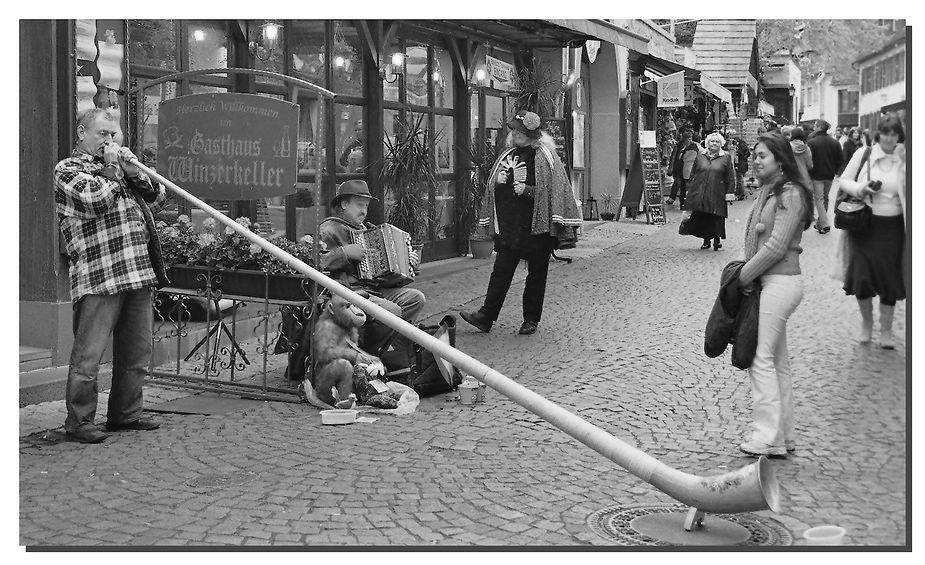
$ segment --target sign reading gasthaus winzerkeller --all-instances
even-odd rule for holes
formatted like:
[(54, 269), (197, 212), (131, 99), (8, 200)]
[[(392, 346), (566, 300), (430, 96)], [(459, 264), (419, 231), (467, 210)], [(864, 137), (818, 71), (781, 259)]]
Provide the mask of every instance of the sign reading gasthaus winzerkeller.
[(191, 193), (202, 198), (246, 200), (285, 195), (295, 192), (297, 157), (298, 105), (268, 97), (234, 93), (214, 93), (183, 96), (162, 102), (158, 114), (158, 143), (157, 172)]

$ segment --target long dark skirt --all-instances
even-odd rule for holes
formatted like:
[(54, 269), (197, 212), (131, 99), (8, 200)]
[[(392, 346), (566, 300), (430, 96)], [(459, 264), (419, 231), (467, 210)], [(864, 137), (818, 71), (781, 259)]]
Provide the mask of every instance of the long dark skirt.
[(704, 212), (694, 211), (691, 215), (685, 222), (682, 235), (692, 235), (704, 239), (726, 238), (725, 227), (725, 217), (720, 216)]
[(869, 231), (864, 234), (847, 234), (849, 245), (849, 261), (844, 286), (847, 295), (853, 295), (860, 299), (864, 299), (879, 295), (881, 303), (890, 304), (906, 298), (906, 292), (902, 270), (902, 262), (905, 240), (904, 222), (902, 216), (882, 216), (872, 215)]

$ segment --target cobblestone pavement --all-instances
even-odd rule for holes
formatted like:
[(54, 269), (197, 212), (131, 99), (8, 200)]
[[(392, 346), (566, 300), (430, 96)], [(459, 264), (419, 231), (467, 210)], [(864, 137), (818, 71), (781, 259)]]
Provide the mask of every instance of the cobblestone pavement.
[[(117, 434), (101, 445), (20, 441), (20, 545), (163, 546), (424, 546), (608, 547), (616, 543), (591, 532), (588, 515), (610, 506), (672, 503), (672, 499), (491, 389), (484, 404), (461, 406), (452, 393), (424, 399), (415, 414), (344, 426), (321, 426), (318, 410), (305, 404), (266, 402), (223, 416), (160, 414), (161, 430)], [(697, 475), (719, 474), (754, 462), (736, 449), (748, 426), (749, 394), (746, 372), (732, 368), (728, 354), (712, 360), (702, 354), (703, 328), (713, 303), (722, 266), (739, 255), (749, 201), (732, 205), (724, 251), (700, 250), (698, 239), (677, 235), (678, 209), (669, 209), (669, 224), (661, 229), (626, 220), (590, 228), (570, 264), (552, 263), (543, 320), (534, 336), (518, 336), (523, 267), (491, 334), (481, 334), (460, 320), (456, 346), (510, 378), (678, 470)], [(853, 338), (860, 320), (855, 304), (826, 273), (836, 236), (804, 233), (805, 298), (787, 327), (794, 372), (798, 445), (795, 453), (771, 461), (782, 490), (782, 511), (756, 513), (781, 522), (797, 538), (810, 526), (833, 523), (845, 527), (853, 545), (900, 546), (907, 542), (907, 417), (905, 303), (897, 307), (896, 351), (858, 345)], [(426, 319), (480, 305), (491, 266), (487, 263), (420, 284), (429, 297)], [(21, 409), (21, 435), (63, 423), (63, 402)], [(148, 386), (149, 405), (187, 393)]]

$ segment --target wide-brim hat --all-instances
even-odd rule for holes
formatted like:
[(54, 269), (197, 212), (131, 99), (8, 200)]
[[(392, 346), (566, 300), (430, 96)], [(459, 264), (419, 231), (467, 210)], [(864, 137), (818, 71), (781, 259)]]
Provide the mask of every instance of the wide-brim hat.
[(367, 184), (364, 180), (347, 180), (337, 187), (336, 194), (330, 203), (332, 207), (336, 207), (339, 202), (344, 199), (351, 196), (356, 196), (368, 198), (372, 200), (379, 200), (371, 195)]
[(530, 138), (535, 139), (539, 139), (542, 133), (540, 127), (541, 123), (541, 119), (536, 113), (528, 111), (520, 111), (507, 124), (509, 128), (520, 132)]

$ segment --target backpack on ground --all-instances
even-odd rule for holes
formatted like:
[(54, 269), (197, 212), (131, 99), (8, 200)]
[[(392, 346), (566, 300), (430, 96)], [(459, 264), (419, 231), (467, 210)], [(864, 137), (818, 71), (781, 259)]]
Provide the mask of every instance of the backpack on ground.
[[(452, 365), (403, 335), (398, 334), (380, 357), (387, 370), (384, 380), (396, 382), (410, 387), (422, 397), (430, 396), (455, 390), (462, 380), (459, 370)], [(456, 321), (453, 316), (447, 315), (436, 325), (431, 326), (419, 324), (419, 328), (455, 348)]]

